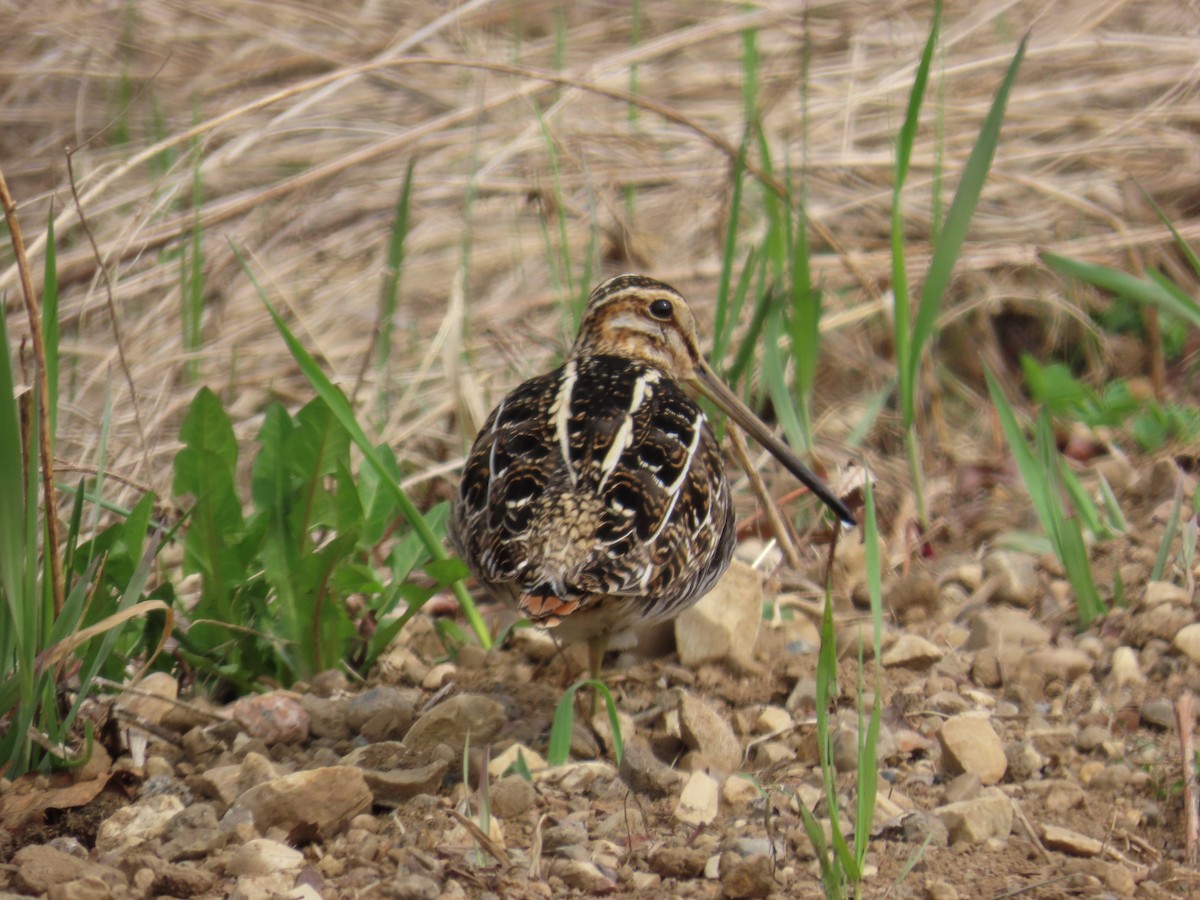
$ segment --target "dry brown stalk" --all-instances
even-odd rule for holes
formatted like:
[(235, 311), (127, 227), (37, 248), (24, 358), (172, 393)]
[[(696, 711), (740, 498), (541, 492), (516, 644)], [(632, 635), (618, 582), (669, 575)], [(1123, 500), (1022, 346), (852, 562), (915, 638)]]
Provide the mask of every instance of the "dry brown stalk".
[(39, 305), (30, 274), (23, 237), (14, 201), (3, 173), (0, 168), (0, 203), (2, 203), (19, 274), (25, 308), (32, 338), (36, 373), (36, 386), (38, 410), (38, 435), (46, 529), (46, 544), (44, 551), (50, 564), (54, 609), (56, 616), (63, 610), (65, 596), (54, 478), (54, 463), (52, 449), (50, 397), (46, 352)]

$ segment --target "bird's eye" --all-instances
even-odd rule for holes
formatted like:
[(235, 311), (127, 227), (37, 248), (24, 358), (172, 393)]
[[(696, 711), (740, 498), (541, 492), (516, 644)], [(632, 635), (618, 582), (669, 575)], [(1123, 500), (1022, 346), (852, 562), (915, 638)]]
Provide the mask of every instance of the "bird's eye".
[(650, 304), (649, 309), (650, 314), (655, 318), (661, 321), (669, 321), (673, 314), (673, 305), (669, 299), (656, 299)]

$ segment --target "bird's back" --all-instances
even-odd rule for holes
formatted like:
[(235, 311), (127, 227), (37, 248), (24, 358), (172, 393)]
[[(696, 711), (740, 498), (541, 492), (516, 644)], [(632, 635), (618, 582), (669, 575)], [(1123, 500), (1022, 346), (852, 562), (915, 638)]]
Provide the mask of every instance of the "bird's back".
[(730, 494), (717, 444), (701, 410), (674, 381), (652, 366), (619, 356), (600, 355), (575, 358), (556, 371), (524, 383), (505, 398), (488, 419), (469, 455), (451, 521), (451, 539), (478, 579), (543, 624), (554, 624), (617, 597), (626, 598), (640, 621), (672, 617), (709, 589), (728, 565), (734, 541)]

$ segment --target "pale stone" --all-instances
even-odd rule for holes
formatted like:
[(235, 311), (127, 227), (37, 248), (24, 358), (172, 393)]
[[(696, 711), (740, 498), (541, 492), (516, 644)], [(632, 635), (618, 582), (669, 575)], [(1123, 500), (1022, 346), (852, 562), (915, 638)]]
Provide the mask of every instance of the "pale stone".
[(137, 803), (119, 810), (100, 824), (96, 839), (96, 848), (101, 854), (133, 848), (161, 836), (169, 823), (184, 807), (182, 801), (176, 796), (165, 793)]
[(1042, 840), (1047, 849), (1060, 851), (1074, 856), (1091, 857), (1099, 855), (1103, 848), (1103, 842), (1099, 840), (1066, 828), (1047, 824), (1042, 827)]
[(1142, 601), (1142, 605), (1147, 607), (1167, 603), (1179, 606), (1188, 606), (1191, 602), (1191, 595), (1182, 587), (1170, 582), (1158, 581), (1150, 581), (1146, 586)]
[(755, 731), (760, 734), (775, 734), (783, 732), (795, 725), (792, 717), (785, 708), (774, 706), (766, 706), (760, 712), (755, 723)]
[(1026, 611), (1002, 607), (983, 609), (970, 619), (970, 633), (965, 647), (970, 650), (978, 650), (987, 647), (995, 648), (1014, 645), (1018, 647), (1044, 647), (1049, 645), (1051, 634), (1045, 626), (1035, 621)]
[(919, 636), (911, 634), (904, 634), (887, 650), (882, 654), (881, 661), (884, 667), (894, 668), (899, 667), (917, 670), (925, 670), (944, 657), (944, 651), (933, 643)]
[(762, 618), (763, 587), (761, 574), (754, 568), (735, 560), (711, 591), (675, 620), (675, 637), (681, 665), (691, 668), (705, 662), (727, 659), (745, 665), (753, 664), (753, 650)]
[(719, 801), (719, 790), (718, 783), (706, 773), (697, 771), (691, 774), (681, 793), (673, 814), (676, 819), (685, 825), (702, 826), (710, 824), (717, 816)]
[[(1113, 684), (1118, 688), (1144, 683), (1146, 679), (1142, 672), (1136, 651), (1128, 646), (1119, 646), (1113, 652), (1112, 656), (1110, 677)], [(1196, 648), (1200, 653), (1200, 645)]]
[(271, 874), (284, 870), (297, 870), (304, 865), (304, 857), (303, 853), (277, 841), (262, 838), (249, 841), (237, 848), (230, 857), (225, 867), (227, 873), (238, 876), (251, 877)]
[(517, 763), (519, 757), (523, 759), (526, 767), (531, 774), (547, 768), (547, 763), (541, 755), (520, 743), (514, 743), (490, 760), (488, 767), (488, 774), (494, 778), (500, 778), (512, 766)]
[(987, 796), (959, 802), (936, 808), (933, 812), (947, 828), (951, 843), (963, 842), (977, 844), (992, 839), (1005, 839), (1011, 831), (1013, 816), (1012, 802), (1006, 796)]
[(984, 785), (996, 784), (1002, 779), (1007, 768), (1007, 761), (1003, 745), (988, 719), (979, 715), (965, 713), (951, 718), (944, 722), (938, 735), (943, 751), (943, 765), (947, 774), (954, 775), (965, 772), (977, 773)]
[(260, 832), (274, 826), (289, 830), (301, 824), (313, 824), (325, 835), (334, 834), (343, 828), (354, 816), (367, 810), (373, 801), (362, 770), (354, 767), (341, 765), (301, 771), (261, 784), (242, 794), (227, 815), (235, 815), (240, 809), (249, 812)]
[(1194, 663), (1200, 664), (1200, 623), (1188, 625), (1179, 630), (1172, 642), (1173, 647), (1187, 657)]
[(679, 690), (679, 712), (682, 738), (686, 746), (704, 755), (715, 766), (725, 772), (737, 771), (741, 763), (743, 754), (742, 747), (725, 717), (704, 701), (685, 691)]

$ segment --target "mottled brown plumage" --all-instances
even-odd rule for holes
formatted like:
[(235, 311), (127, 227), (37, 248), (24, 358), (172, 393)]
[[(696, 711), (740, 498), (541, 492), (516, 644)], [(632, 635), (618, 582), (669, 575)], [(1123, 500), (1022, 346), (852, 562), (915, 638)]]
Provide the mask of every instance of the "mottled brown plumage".
[(783, 461), (848, 523), (853, 516), (715, 377), (700, 355), (693, 317), (683, 297), (670, 286), (643, 276), (622, 275), (602, 283), (590, 295), (577, 340), (563, 367), (516, 387), (489, 416), (467, 458), (449, 529), (452, 544), (481, 583), (501, 599), (566, 641), (588, 640), (595, 675), (609, 636), (676, 616), (707, 592), (727, 568), (735, 545), (732, 502), (718, 444), (701, 409), (683, 389), (686, 384), (705, 394)]

